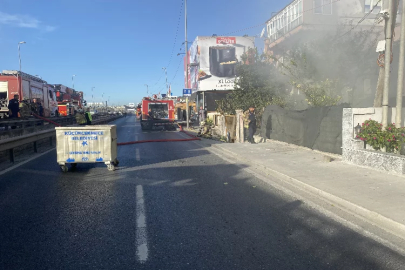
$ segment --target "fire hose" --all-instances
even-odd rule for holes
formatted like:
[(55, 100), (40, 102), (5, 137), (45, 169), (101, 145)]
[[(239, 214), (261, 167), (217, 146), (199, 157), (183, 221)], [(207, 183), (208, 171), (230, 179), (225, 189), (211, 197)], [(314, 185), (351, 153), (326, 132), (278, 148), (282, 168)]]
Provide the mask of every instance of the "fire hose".
[(55, 122), (51, 120), (40, 116), (34, 113), (32, 113), (33, 116), (40, 119), (48, 122), (54, 124), (54, 125), (59, 127), (61, 126), (60, 124)]
[[(201, 139), (183, 130), (182, 126), (179, 125), (180, 131), (192, 138), (178, 139), (168, 139), (148, 140), (144, 140), (127, 142), (117, 143), (118, 146), (125, 145), (137, 144), (142, 143), (147, 143), (166, 142), (177, 142), (192, 141), (201, 140)], [(33, 113), (32, 115), (35, 117), (43, 120), (53, 124), (56, 126), (61, 126), (61, 125), (53, 121)]]

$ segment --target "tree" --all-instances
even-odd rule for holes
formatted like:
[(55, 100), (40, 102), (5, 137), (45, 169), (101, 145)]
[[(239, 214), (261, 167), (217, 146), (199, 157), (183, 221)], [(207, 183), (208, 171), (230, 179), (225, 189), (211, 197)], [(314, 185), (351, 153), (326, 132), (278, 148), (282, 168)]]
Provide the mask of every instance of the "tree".
[(234, 114), (236, 109), (248, 110), (249, 106), (255, 106), (259, 115), (263, 108), (271, 104), (277, 104), (281, 106), (285, 106), (285, 102), (282, 84), (278, 83), (275, 76), (276, 75), (274, 67), (267, 61), (264, 61), (264, 55), (259, 55), (256, 48), (250, 48), (241, 58), (242, 60), (240, 64), (236, 69), (237, 77), (234, 90), (232, 93), (228, 94), (226, 99), (217, 102), (217, 110), (222, 114)]

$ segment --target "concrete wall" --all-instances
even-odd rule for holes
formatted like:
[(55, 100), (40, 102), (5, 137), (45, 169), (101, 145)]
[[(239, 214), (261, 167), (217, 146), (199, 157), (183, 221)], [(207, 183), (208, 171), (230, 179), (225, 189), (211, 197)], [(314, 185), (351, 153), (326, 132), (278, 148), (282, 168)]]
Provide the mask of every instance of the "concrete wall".
[(295, 111), (284, 109), (274, 105), (266, 106), (262, 119), (261, 133), (262, 137), (286, 142), (326, 152), (341, 154), (342, 140), (342, 116), (343, 108), (347, 107), (347, 104), (336, 106), (312, 108), (300, 111)]

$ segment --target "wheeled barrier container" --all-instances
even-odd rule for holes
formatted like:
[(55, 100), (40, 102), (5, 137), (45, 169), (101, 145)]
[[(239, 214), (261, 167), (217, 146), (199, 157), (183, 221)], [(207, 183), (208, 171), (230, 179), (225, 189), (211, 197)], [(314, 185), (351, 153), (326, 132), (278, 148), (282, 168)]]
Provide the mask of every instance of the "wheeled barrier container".
[(72, 167), (76, 167), (78, 163), (106, 163), (108, 170), (113, 171), (119, 162), (117, 158), (117, 134), (115, 125), (95, 125), (93, 126), (65, 127), (56, 127), (56, 139), (57, 161), (63, 172), (67, 172), (68, 170), (67, 164), (71, 164)]

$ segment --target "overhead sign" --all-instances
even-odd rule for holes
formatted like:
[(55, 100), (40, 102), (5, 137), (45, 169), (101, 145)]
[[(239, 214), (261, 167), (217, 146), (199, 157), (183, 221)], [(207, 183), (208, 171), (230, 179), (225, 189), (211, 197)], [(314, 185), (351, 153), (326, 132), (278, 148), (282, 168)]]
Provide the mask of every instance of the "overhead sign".
[(183, 96), (191, 96), (192, 92), (192, 89), (183, 89)]

